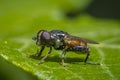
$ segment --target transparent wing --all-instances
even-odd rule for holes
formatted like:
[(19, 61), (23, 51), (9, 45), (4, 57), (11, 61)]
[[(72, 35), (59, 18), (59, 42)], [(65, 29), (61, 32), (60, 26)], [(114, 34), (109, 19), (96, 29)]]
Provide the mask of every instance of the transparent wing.
[(95, 44), (99, 44), (99, 43), (93, 40), (91, 40), (79, 37), (70, 35), (71, 36), (67, 36), (67, 39), (71, 40), (75, 40), (88, 43)]

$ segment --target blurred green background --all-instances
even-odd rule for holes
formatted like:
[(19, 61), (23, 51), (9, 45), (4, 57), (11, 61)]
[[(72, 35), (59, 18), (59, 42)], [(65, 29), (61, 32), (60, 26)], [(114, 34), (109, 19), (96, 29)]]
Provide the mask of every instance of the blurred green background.
[[(117, 10), (115, 6), (115, 5), (111, 7), (102, 6), (102, 0), (100, 5), (97, 6), (95, 2), (93, 1), (97, 1), (99, 2), (101, 0), (59, 0), (61, 1), (53, 0), (1, 0), (0, 3), (0, 57), (0, 66), (0, 74), (1, 74), (0, 78), (6, 80), (20, 80), (18, 79), (27, 80), (38, 80), (36, 79), (42, 80), (40, 79), (47, 80), (82, 80), (106, 80), (106, 78), (110, 80), (119, 80), (120, 78), (120, 72), (119, 66), (120, 68), (120, 61), (119, 63), (120, 57), (119, 58), (120, 49), (120, 19), (118, 14), (119, 10), (117, 5)], [(61, 57), (60, 59), (59, 55), (62, 52), (53, 50), (52, 55), (47, 59), (45, 63), (41, 65), (36, 65), (39, 60), (38, 58), (30, 58), (29, 55), (37, 53), (36, 52), (37, 48), (34, 41), (33, 42), (31, 38), (36, 35), (36, 34), (40, 29), (44, 29), (49, 31), (54, 29), (58, 29), (63, 30), (73, 35), (74, 35), (94, 40), (98, 41), (101, 44), (97, 45), (90, 45), (91, 51), (91, 55), (89, 60), (93, 61), (94, 62), (99, 62), (103, 65), (98, 66), (92, 65), (85, 65), (81, 62), (84, 60), (85, 56), (83, 55), (78, 56), (78, 55), (71, 52), (70, 51), (66, 57), (67, 57), (66, 62), (68, 62), (68, 67), (64, 68), (59, 64)], [(46, 48), (47, 49), (43, 52), (46, 53), (48, 49)], [(105, 4), (104, 1), (103, 4)], [(114, 10), (116, 11), (111, 11)]]

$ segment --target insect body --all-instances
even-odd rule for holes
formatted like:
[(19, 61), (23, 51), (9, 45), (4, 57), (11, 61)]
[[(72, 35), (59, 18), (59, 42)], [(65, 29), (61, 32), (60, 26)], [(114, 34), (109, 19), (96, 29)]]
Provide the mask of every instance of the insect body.
[(88, 58), (90, 54), (90, 50), (87, 44), (87, 43), (98, 44), (97, 42), (90, 40), (85, 39), (78, 37), (70, 35), (66, 32), (59, 30), (53, 30), (49, 32), (48, 32), (44, 30), (40, 30), (37, 35), (38, 36), (33, 38), (35, 41), (36, 39), (36, 44), (39, 46), (41, 46), (41, 48), (39, 52), (37, 53), (39, 57), (42, 53), (42, 52), (46, 46), (50, 48), (50, 49), (46, 55), (46, 56), (43, 57), (40, 61), (40, 63), (44, 61), (44, 59), (46, 59), (48, 55), (52, 52), (52, 47), (56, 50), (60, 50), (64, 51), (62, 53), (62, 62), (63, 66), (65, 65), (64, 60), (64, 59), (66, 52), (70, 51), (75, 52), (79, 54), (84, 53), (82, 54), (87, 54), (87, 55), (84, 62), (87, 63), (94, 64), (90, 62), (88, 62)]

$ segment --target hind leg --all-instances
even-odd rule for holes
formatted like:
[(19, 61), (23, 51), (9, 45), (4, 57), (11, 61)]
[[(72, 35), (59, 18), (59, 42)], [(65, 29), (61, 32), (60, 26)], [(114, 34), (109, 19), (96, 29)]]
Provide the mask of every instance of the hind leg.
[(88, 62), (88, 59), (90, 55), (90, 52), (87, 52), (87, 55), (84, 61), (86, 64), (90, 64), (92, 62)]
[(89, 62), (88, 59), (90, 55), (90, 52), (88, 47), (87, 55), (84, 61), (86, 64), (90, 64), (97, 65), (101, 65), (99, 63)]

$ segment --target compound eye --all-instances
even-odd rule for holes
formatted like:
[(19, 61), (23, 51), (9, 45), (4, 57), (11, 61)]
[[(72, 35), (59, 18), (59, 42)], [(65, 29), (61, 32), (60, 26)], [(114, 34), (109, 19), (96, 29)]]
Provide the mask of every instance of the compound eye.
[(50, 36), (51, 37), (49, 33), (48, 32), (44, 32), (43, 35), (44, 39), (49, 40), (50, 40)]

